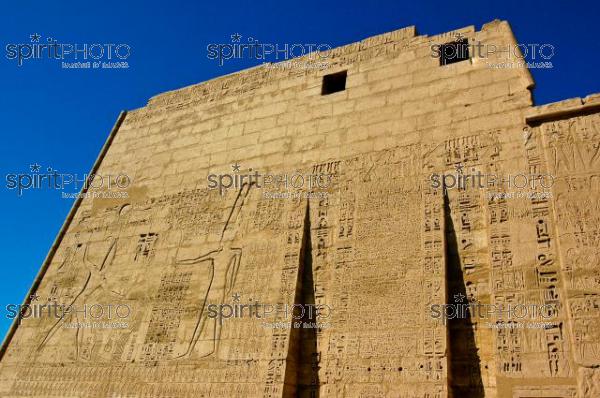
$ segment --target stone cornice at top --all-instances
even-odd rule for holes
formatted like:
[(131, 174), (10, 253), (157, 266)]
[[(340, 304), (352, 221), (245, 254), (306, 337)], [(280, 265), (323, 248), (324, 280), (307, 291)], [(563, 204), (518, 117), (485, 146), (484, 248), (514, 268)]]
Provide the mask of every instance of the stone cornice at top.
[(532, 107), (525, 115), (527, 123), (531, 125), (542, 123), (547, 121), (558, 120), (565, 118), (571, 118), (575, 116), (582, 115), (589, 113), (595, 113), (600, 111), (600, 93), (595, 93), (582, 98), (578, 97)]

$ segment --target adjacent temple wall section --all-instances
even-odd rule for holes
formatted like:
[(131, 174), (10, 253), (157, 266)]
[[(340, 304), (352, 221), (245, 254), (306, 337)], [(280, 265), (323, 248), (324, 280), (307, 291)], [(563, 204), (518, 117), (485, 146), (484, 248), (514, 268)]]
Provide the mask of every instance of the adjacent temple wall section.
[[(577, 98), (534, 108), (527, 115), (528, 129), (526, 133), (536, 140), (543, 149), (543, 159), (548, 171), (556, 179), (552, 189), (553, 199), (547, 215), (549, 228), (548, 235), (554, 237), (547, 246), (553, 246), (557, 256), (545, 257), (540, 251), (536, 268), (537, 282), (545, 289), (544, 296), (559, 303), (567, 319), (561, 326), (571, 348), (569, 353), (573, 373), (578, 381), (579, 396), (592, 397), (600, 395), (600, 251), (600, 97), (597, 93), (583, 99)], [(548, 339), (548, 347), (551, 354), (556, 352), (555, 339)], [(538, 236), (544, 233), (538, 220)]]

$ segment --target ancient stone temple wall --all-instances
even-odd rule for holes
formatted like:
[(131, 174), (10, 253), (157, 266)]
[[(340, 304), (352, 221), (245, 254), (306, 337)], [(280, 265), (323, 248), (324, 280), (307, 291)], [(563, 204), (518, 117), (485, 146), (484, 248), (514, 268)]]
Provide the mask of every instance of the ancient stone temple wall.
[[(326, 70), (262, 66), (156, 96), (143, 108), (125, 113), (96, 164), (98, 175), (128, 175), (131, 180), (124, 198), (89, 197), (77, 202), (31, 291), (43, 302), (70, 305), (78, 310), (61, 317), (28, 318), (13, 326), (4, 344), (0, 364), (0, 396), (127, 397), (400, 397), (404, 398), (485, 397), (593, 397), (599, 394), (599, 244), (600, 125), (598, 96), (534, 108), (531, 99), (532, 78), (525, 68), (489, 68), (490, 56), (442, 66), (431, 47), (465, 38), (472, 42), (505, 46), (517, 44), (507, 23), (495, 20), (476, 31), (473, 26), (433, 37), (419, 36), (412, 26), (323, 53)], [(554, 176), (549, 189), (536, 184), (526, 195), (510, 196), (514, 188), (499, 184), (439, 187), (445, 176), (493, 175), (499, 179), (525, 173)], [(92, 312), (117, 306), (128, 316), (111, 315), (127, 327), (87, 327)], [(346, 89), (323, 96), (323, 76), (346, 71)], [(518, 320), (489, 308), (540, 307), (547, 311)], [(489, 311), (445, 319), (438, 310), (468, 305)], [(533, 322), (546, 322), (543, 328), (526, 328)], [(268, 184), (251, 175), (270, 175)], [(81, 307), (96, 305), (88, 314)]]

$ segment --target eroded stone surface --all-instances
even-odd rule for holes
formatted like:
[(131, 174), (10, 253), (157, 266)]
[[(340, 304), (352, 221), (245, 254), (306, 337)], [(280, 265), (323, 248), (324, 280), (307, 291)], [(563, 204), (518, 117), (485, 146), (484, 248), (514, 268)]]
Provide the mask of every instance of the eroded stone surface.
[[(131, 176), (126, 198), (86, 198), (79, 204), (42, 276), (31, 306), (49, 303), (74, 306), (79, 311), (62, 317), (25, 318), (6, 342), (0, 366), (0, 395), (8, 397), (52, 396), (75, 397), (484, 397), (597, 397), (600, 360), (600, 270), (599, 265), (600, 117), (594, 96), (535, 108), (531, 104), (529, 71), (521, 68), (491, 68), (478, 58), (441, 67), (430, 46), (453, 41), (457, 36), (498, 45), (516, 44), (507, 22), (493, 21), (478, 31), (471, 27), (433, 37), (416, 36), (414, 26), (331, 50), (326, 70), (271, 68), (263, 66), (156, 96), (143, 108), (128, 112), (100, 164), (98, 174)], [(297, 175), (325, 177), (323, 186), (259, 184), (250, 180), (228, 189), (211, 189), (209, 175), (251, 175), (257, 172), (297, 181)], [(346, 90), (321, 96), (322, 75), (347, 70)], [(522, 187), (518, 175), (550, 175), (552, 184)], [(129, 312), (94, 319), (84, 305)], [(470, 307), (471, 313), (445, 320), (434, 310)], [(544, 308), (525, 317), (506, 316), (506, 308)], [(294, 304), (322, 311), (291, 317)], [(436, 187), (447, 175), (464, 186)], [(511, 181), (513, 186), (490, 184), (490, 176)], [(250, 304), (266, 313), (250, 312)], [(483, 174), (485, 185), (474, 183)], [(502, 306), (504, 313), (488, 311)]]

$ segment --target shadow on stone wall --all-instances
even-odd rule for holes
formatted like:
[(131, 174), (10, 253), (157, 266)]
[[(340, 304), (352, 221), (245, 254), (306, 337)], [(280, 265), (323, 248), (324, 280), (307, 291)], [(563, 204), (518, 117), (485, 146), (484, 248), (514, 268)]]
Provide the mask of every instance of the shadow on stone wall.
[[(466, 318), (457, 318), (448, 320), (448, 366), (449, 390), (452, 397), (457, 398), (467, 397), (472, 398), (484, 398), (483, 384), (480, 367), (480, 360), (474, 332), (474, 326), (469, 312)], [(451, 215), (450, 203), (447, 194), (444, 194), (444, 202), (446, 249), (446, 279), (448, 304), (466, 304), (468, 298), (460, 259), (456, 233)]]

